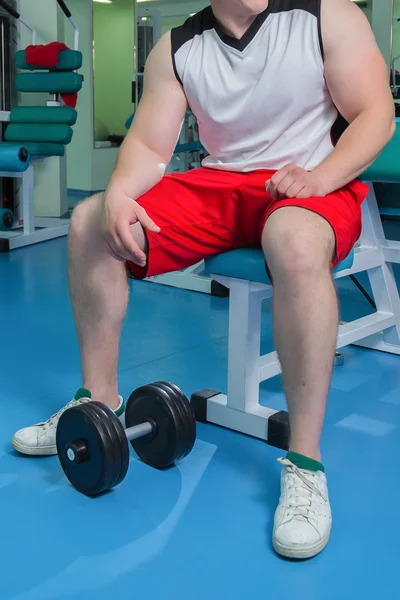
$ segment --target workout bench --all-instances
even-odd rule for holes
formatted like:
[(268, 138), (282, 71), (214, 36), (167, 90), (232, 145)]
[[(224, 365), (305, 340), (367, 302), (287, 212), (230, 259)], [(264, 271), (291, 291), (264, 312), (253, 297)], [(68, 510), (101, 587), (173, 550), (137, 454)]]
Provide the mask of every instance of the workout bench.
[[(264, 256), (261, 249), (239, 249), (216, 256), (206, 261), (206, 268), (211, 277), (230, 290), (229, 325), (229, 349), (227, 395), (210, 390), (203, 390), (194, 394), (191, 401), (198, 421), (212, 423), (265, 440), (271, 445), (284, 449), (288, 448), (290, 433), (288, 413), (261, 406), (259, 402), (259, 383), (282, 373), (276, 351), (260, 356), (261, 324), (261, 309), (262, 301), (273, 296), (273, 287), (266, 273)], [(336, 279), (367, 271), (377, 309), (373, 314), (350, 322), (340, 324), (337, 345), (338, 349), (353, 344), (394, 354), (400, 354), (400, 300), (391, 263), (400, 263), (400, 242), (386, 241), (372, 183), (370, 183), (370, 191), (363, 205), (363, 227), (360, 239), (348, 257), (335, 270), (333, 275)], [(394, 137), (371, 168), (361, 178), (367, 182), (400, 182), (400, 166), (398, 160), (400, 153), (400, 130), (399, 125)]]

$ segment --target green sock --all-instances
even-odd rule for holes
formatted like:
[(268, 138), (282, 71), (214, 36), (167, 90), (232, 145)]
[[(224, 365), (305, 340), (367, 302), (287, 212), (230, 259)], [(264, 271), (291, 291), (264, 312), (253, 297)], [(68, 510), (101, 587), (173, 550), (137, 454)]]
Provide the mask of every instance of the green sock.
[(91, 398), (91, 392), (88, 390), (84, 388), (80, 388), (77, 392), (75, 396), (75, 400), (78, 400), (82, 398)]
[(286, 458), (299, 468), (307, 470), (316, 472), (317, 471), (325, 472), (324, 466), (319, 462), (315, 460), (295, 452), (289, 451), (286, 456)]
[[(78, 400), (82, 398), (87, 398), (91, 399), (92, 398), (92, 394), (89, 390), (84, 388), (80, 388), (77, 392), (75, 396), (75, 400)], [(117, 417), (120, 417), (125, 411), (125, 405), (123, 401), (121, 401), (120, 406), (114, 411)]]

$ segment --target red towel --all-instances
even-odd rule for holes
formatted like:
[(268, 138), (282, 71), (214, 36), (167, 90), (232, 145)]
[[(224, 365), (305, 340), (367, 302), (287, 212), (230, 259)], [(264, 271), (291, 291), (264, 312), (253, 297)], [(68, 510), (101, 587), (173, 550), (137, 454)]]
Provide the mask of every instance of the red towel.
[[(68, 50), (69, 48), (64, 43), (56, 41), (45, 45), (31, 45), (26, 48), (26, 61), (27, 65), (50, 69), (57, 66), (59, 55), (62, 50)], [(77, 104), (78, 97), (78, 93), (62, 93), (61, 96), (65, 105), (70, 107), (75, 108)]]

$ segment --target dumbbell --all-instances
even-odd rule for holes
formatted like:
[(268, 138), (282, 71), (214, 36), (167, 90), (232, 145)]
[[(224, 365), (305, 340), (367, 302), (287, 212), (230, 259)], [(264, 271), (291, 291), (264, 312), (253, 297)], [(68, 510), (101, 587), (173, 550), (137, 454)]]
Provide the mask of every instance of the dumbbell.
[(58, 454), (62, 469), (73, 487), (87, 496), (96, 496), (115, 487), (121, 483), (127, 474), (129, 463), (129, 441), (141, 460), (146, 464), (157, 469), (166, 469), (187, 456), (193, 448), (196, 438), (196, 423), (194, 413), (188, 400), (178, 387), (168, 382), (157, 382), (137, 389), (131, 394), (127, 403), (125, 415), (127, 430), (109, 407), (101, 403), (91, 401), (71, 408), (65, 411), (60, 418), (57, 429), (56, 440)]

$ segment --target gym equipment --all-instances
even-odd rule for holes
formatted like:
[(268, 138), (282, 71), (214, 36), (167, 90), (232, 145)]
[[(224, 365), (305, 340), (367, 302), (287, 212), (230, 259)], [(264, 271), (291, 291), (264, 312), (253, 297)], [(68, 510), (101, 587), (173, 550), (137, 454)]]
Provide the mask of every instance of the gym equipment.
[(0, 171), (8, 171), (23, 172), (29, 167), (30, 163), (30, 156), (28, 150), (24, 147), (19, 146), (15, 145), (1, 144), (0, 147)]
[[(26, 71), (16, 74), (15, 85), (17, 92), (50, 93), (51, 97), (46, 106), (18, 106), (9, 111), (0, 111), (0, 122), (7, 123), (4, 134), (5, 142), (0, 142), (0, 177), (4, 177), (22, 180), (22, 198), (18, 203), (14, 218), (15, 224), (10, 230), (0, 235), (0, 252), (7, 252), (12, 249), (67, 235), (69, 228), (69, 219), (43, 218), (34, 218), (34, 182), (33, 161), (41, 161), (49, 157), (62, 157), (65, 153), (65, 147), (71, 142), (73, 134), (72, 126), (77, 122), (77, 110), (60, 104), (59, 97), (66, 93), (78, 93), (82, 87), (83, 77), (76, 72), (82, 65), (82, 54), (79, 50), (79, 29), (64, 1), (55, 0), (72, 25), (75, 33), (73, 50), (61, 50), (56, 67), (28, 64), (25, 50), (20, 50), (16, 53), (15, 62), (17, 68)], [(0, 6), (31, 31), (33, 46), (36, 41), (36, 30), (17, 11), (4, 0), (0, 0)], [(26, 160), (6, 162), (5, 157), (19, 152), (22, 147), (27, 154)]]
[[(206, 267), (211, 277), (230, 290), (229, 324), (228, 389), (227, 396), (212, 390), (203, 390), (193, 394), (191, 402), (198, 421), (211, 423), (259, 438), (282, 449), (287, 449), (290, 436), (289, 420), (286, 411), (280, 411), (261, 405), (259, 401), (259, 383), (281, 374), (281, 368), (276, 351), (260, 356), (261, 320), (262, 301), (273, 296), (273, 287), (265, 270), (265, 260), (261, 249), (240, 249), (206, 260)], [(340, 324), (337, 345), (338, 350), (351, 344), (384, 352), (400, 355), (400, 299), (391, 263), (400, 263), (400, 242), (386, 240), (377, 204), (373, 184), (363, 205), (363, 225), (361, 237), (349, 257), (336, 268), (333, 275), (335, 279), (367, 271), (376, 308), (373, 313), (350, 322)], [(400, 169), (398, 158), (400, 151), (400, 119), (397, 119), (397, 132), (382, 154), (361, 178), (368, 182), (400, 182)], [(342, 362), (342, 356), (335, 356), (335, 362)]]
[(57, 429), (57, 447), (60, 463), (71, 484), (80, 492), (89, 496), (96, 496), (119, 485), (127, 474), (129, 462), (128, 440), (140, 459), (146, 464), (157, 469), (165, 469), (184, 459), (192, 451), (196, 438), (196, 422), (190, 403), (178, 387), (168, 382), (159, 382), (136, 389), (131, 395), (128, 401), (125, 414), (126, 431), (115, 413), (106, 405), (95, 402), (89, 402), (69, 409), (61, 416)]
[(12, 227), (14, 223), (14, 215), (12, 211), (8, 209), (0, 209), (0, 231), (6, 231), (12, 228)]

